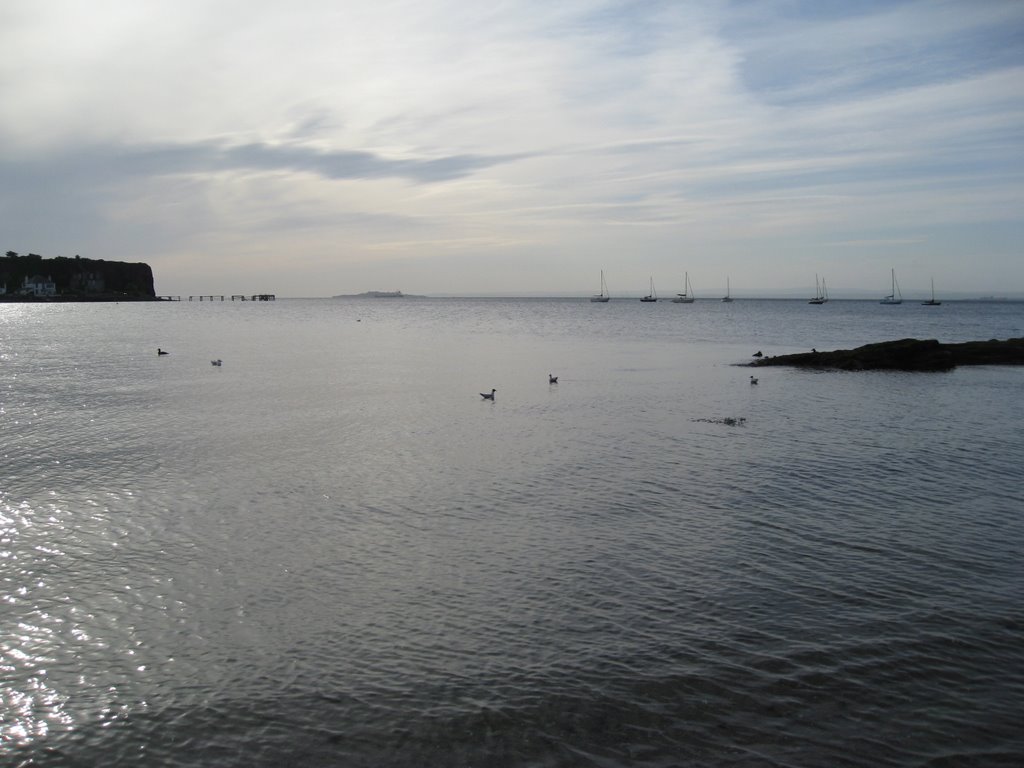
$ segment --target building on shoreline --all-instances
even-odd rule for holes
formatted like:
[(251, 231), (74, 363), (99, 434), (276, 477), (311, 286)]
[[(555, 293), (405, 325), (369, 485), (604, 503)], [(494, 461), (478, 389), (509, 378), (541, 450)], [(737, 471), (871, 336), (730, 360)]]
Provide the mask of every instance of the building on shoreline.
[(57, 295), (57, 287), (51, 276), (44, 277), (40, 275), (35, 275), (31, 277), (26, 276), (23, 281), (22, 287), (19, 292), (23, 295), (29, 295), (39, 297), (51, 297)]

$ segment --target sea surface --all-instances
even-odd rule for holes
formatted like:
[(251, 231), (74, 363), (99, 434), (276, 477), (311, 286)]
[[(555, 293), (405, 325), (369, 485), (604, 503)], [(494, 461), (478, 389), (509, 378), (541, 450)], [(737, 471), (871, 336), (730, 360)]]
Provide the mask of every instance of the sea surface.
[(1021, 766), (1024, 759), (1024, 367), (968, 367), (946, 373), (834, 372), (742, 367), (753, 355), (833, 349), (907, 337), (957, 341), (1024, 336), (1024, 303), (947, 301), (940, 307), (853, 301), (699, 301), (692, 305), (568, 299), (352, 299), (101, 304), (0, 304), (0, 766), (471, 766), (494, 767), (625, 766)]

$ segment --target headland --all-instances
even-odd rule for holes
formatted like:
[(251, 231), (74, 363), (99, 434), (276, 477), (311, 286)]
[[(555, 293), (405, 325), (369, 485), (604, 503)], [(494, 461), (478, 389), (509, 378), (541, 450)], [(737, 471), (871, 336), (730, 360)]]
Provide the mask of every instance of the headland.
[(0, 302), (71, 302), (156, 301), (152, 269), (148, 264), (66, 257), (46, 258), (36, 254), (21, 255), (9, 250), (4, 257), (0, 257)]

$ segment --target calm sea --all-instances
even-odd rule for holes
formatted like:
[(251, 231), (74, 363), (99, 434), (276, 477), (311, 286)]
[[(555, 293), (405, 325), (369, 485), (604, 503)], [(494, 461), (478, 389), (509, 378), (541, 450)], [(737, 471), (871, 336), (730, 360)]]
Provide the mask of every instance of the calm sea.
[(1024, 303), (946, 302), (940, 308), (837, 300), (818, 307), (798, 301), (591, 304), (585, 300), (323, 299), (211, 303), (0, 305), (0, 764), (7, 766), (891, 766), (1020, 766), (1024, 753), (1024, 368), (979, 367), (938, 374), (812, 372), (771, 367), (748, 384), (750, 355), (839, 348), (904, 337), (957, 341), (1024, 336)]

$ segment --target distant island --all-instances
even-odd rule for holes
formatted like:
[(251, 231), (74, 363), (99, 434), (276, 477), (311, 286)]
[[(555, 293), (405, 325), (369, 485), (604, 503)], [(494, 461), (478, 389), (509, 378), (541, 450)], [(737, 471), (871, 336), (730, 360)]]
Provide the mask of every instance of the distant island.
[(398, 290), (394, 291), (369, 291), (358, 294), (346, 295), (336, 295), (331, 298), (424, 298), (426, 297), (404, 294)]
[(865, 345), (851, 350), (816, 351), (760, 358), (748, 365), (759, 367), (766, 366), (789, 366), (850, 371), (865, 370), (934, 371), (947, 371), (961, 365), (1024, 365), (1024, 338), (954, 343), (941, 343), (935, 340), (904, 339)]
[(156, 301), (152, 269), (148, 264), (65, 257), (45, 258), (37, 254), (22, 255), (9, 250), (4, 257), (0, 257), (0, 302), (120, 301)]

